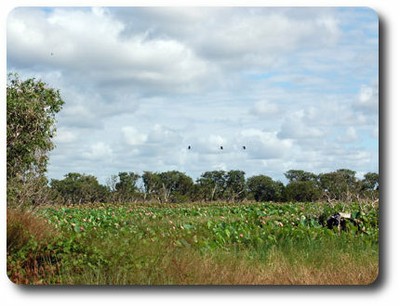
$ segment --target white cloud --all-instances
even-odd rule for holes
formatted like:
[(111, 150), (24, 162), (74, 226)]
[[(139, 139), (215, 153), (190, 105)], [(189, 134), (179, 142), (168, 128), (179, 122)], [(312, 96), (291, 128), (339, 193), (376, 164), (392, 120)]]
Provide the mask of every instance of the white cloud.
[(267, 132), (257, 129), (248, 129), (242, 131), (240, 135), (240, 139), (242, 143), (246, 145), (246, 152), (250, 158), (255, 159), (259, 159), (264, 160), (278, 158), (284, 158), (290, 151), (292, 147), (292, 142), (289, 140), (283, 140), (278, 138), (275, 132)]
[[(224, 22), (209, 22), (209, 31), (204, 31), (200, 32), (200, 39), (196, 38), (202, 53), (218, 60), (224, 63), (228, 63), (233, 66), (238, 59), (252, 65), (271, 65), (282, 53), (286, 54), (296, 48), (307, 44), (318, 45), (325, 44), (321, 37), (329, 37), (337, 34), (338, 29), (334, 30), (334, 22), (327, 18), (323, 20), (295, 18), (289, 18), (286, 14), (276, 13), (267, 9), (259, 9), (252, 12), (247, 10), (233, 12), (233, 14), (225, 17)], [(210, 43), (203, 43), (207, 40)]]
[(58, 143), (71, 143), (75, 141), (77, 137), (76, 134), (69, 130), (64, 128), (59, 128), (56, 133), (55, 142)]
[(139, 145), (143, 144), (147, 139), (148, 138), (146, 134), (140, 132), (134, 127), (130, 126), (126, 126), (121, 129), (124, 139), (125, 143), (132, 146)]
[[(227, 146), (232, 144), (232, 139), (227, 139), (229, 137), (209, 132), (205, 130), (196, 137), (195, 135), (188, 137), (187, 141), (187, 145), (191, 145), (191, 154), (198, 154), (201, 158), (210, 159), (211, 162), (214, 156), (215, 158), (215, 154), (227, 154)], [(220, 149), (221, 146), (225, 147), (225, 151)]]
[(351, 126), (346, 129), (345, 133), (338, 138), (340, 140), (338, 141), (349, 142), (353, 142), (357, 140), (358, 138), (358, 136), (356, 128)]
[(136, 83), (145, 88), (153, 89), (158, 87), (165, 92), (171, 89), (183, 91), (198, 90), (207, 80), (206, 74), (212, 69), (207, 62), (197, 57), (192, 51), (179, 41), (165, 37), (154, 40), (147, 40), (142, 34), (123, 39), (120, 35), (125, 26), (104, 10), (98, 13), (99, 9), (90, 10), (70, 9), (58, 8), (48, 14), (33, 12), (35, 17), (30, 16), (32, 10), (21, 9), (13, 11), (9, 16), (8, 29), (8, 48), (14, 51), (9, 55), (13, 61), (32, 61), (38, 64), (73, 69), (69, 72), (80, 79), (90, 78), (95, 82), (105, 82), (117, 84)]
[(148, 143), (151, 143), (159, 145), (160, 147), (181, 145), (182, 139), (178, 132), (168, 127), (159, 124), (155, 124), (154, 126), (149, 133), (148, 138)]
[(356, 107), (358, 107), (365, 110), (371, 110), (376, 112), (378, 105), (378, 91), (376, 86), (372, 86), (362, 85), (359, 92), (358, 97), (358, 98), (355, 103)]
[[(313, 122), (306, 119), (308, 114), (303, 111), (299, 111), (287, 117), (283, 122), (280, 130), (277, 134), (279, 138), (284, 139), (294, 139), (299, 140), (316, 138), (320, 138), (324, 136), (324, 130), (320, 127), (316, 126), (312, 126)], [(309, 115), (314, 116), (311, 112)]]
[(316, 24), (320, 26), (325, 30), (328, 35), (324, 35), (322, 38), (326, 43), (331, 44), (337, 42), (338, 39), (341, 32), (339, 25), (339, 21), (335, 18), (333, 16), (325, 15), (323, 16), (322, 16), (316, 20)]
[(256, 102), (252, 108), (250, 109), (250, 113), (254, 115), (262, 117), (266, 117), (275, 116), (279, 111), (279, 107), (275, 104), (265, 100), (261, 100), (261, 101)]
[(113, 154), (113, 152), (109, 145), (104, 143), (105, 142), (98, 142), (92, 145), (91, 144), (89, 151), (83, 153), (84, 157), (85, 157), (91, 160), (102, 160), (111, 158)]
[(219, 135), (210, 135), (208, 139), (210, 141), (208, 141), (210, 145), (216, 148), (220, 148), (219, 147), (227, 144), (227, 140), (223, 137)]

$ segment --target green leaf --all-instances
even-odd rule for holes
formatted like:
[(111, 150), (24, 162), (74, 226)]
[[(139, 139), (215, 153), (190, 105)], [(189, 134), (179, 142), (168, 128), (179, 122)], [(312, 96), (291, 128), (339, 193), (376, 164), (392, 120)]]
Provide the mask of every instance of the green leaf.
[(185, 224), (183, 225), (184, 229), (189, 230), (193, 229), (195, 227), (193, 225), (189, 224)]

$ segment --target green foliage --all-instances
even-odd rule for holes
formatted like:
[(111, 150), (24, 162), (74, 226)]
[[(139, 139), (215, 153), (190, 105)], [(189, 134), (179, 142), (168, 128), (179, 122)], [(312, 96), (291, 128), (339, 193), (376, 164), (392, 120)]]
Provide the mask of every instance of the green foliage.
[(104, 186), (99, 184), (95, 176), (90, 175), (86, 175), (77, 173), (68, 173), (63, 180), (58, 180), (54, 179), (50, 181), (51, 188), (57, 192), (62, 198), (65, 203), (74, 204), (99, 202), (103, 202), (106, 200), (108, 189)]
[(160, 203), (175, 202), (183, 202), (189, 200), (189, 197), (192, 192), (193, 188), (193, 181), (190, 177), (183, 173), (178, 171), (170, 171), (158, 173), (151, 172), (146, 170), (142, 176), (144, 185), (145, 191), (146, 196), (157, 199)]
[(152, 198), (157, 198), (158, 201), (161, 202), (161, 199), (159, 195), (159, 189), (160, 191), (162, 185), (160, 176), (156, 173), (154, 173), (150, 171), (145, 171), (142, 176), (142, 178), (145, 190), (145, 199)]
[(247, 191), (246, 186), (245, 172), (240, 170), (231, 170), (227, 172), (222, 170), (216, 170), (212, 171), (208, 171), (203, 173), (197, 181), (198, 188), (197, 190), (197, 195), (200, 199), (208, 201), (224, 200), (231, 201), (241, 201), (245, 199)]
[(220, 199), (222, 199), (227, 186), (226, 185), (226, 175), (225, 171), (221, 170), (215, 170), (213, 171), (208, 171), (203, 173), (197, 181), (200, 187), (200, 192), (204, 200), (213, 201)]
[[(128, 208), (123, 206), (118, 207), (105, 205), (85, 208), (81, 207), (71, 208), (50, 208), (43, 210), (44, 216), (57, 228), (71, 233), (90, 237), (97, 236), (103, 239), (124, 233), (132, 235), (144, 243), (167, 238), (172, 239), (174, 243), (181, 244), (183, 239), (192, 246), (196, 245), (206, 249), (222, 247), (227, 249), (234, 244), (243, 244), (247, 246), (257, 248), (261, 244), (270, 246), (284, 244), (286, 240), (323, 239), (332, 236), (332, 231), (322, 226), (321, 215), (325, 219), (336, 211), (340, 207), (335, 207), (307, 204), (268, 204), (261, 203), (249, 205), (220, 205), (204, 206), (196, 205), (184, 207), (163, 207), (141, 206)], [(377, 243), (378, 235), (378, 211), (372, 207), (365, 208), (362, 212), (357, 204), (347, 207), (356, 221), (355, 231), (343, 234), (348, 239), (364, 239)]]
[[(129, 203), (141, 202), (178, 203), (202, 201), (211, 202), (217, 201), (240, 202), (246, 200), (281, 202), (287, 201), (302, 202), (317, 202), (321, 200), (328, 200), (330, 204), (336, 201), (349, 202), (356, 200), (375, 201), (379, 198), (379, 175), (375, 173), (367, 173), (362, 181), (355, 178), (355, 171), (341, 169), (334, 172), (317, 175), (299, 170), (290, 170), (284, 174), (290, 180), (286, 186), (266, 175), (257, 175), (246, 179), (243, 171), (238, 170), (222, 171), (208, 171), (203, 173), (195, 184), (192, 179), (184, 173), (177, 171), (155, 172), (145, 171), (141, 176), (133, 172), (121, 172), (117, 175), (111, 176), (107, 183), (107, 187), (100, 185), (95, 177), (73, 173), (67, 174), (63, 181), (51, 180), (51, 191), (56, 191), (49, 196), (53, 198), (58, 194), (63, 196), (65, 202), (75, 203), (96, 202)], [(141, 178), (143, 185), (137, 184)]]
[(236, 170), (232, 170), (227, 172), (225, 176), (226, 183), (225, 198), (229, 201), (234, 201), (232, 202), (241, 201), (246, 197), (246, 186), (245, 173), (244, 171)]
[(321, 198), (322, 194), (322, 190), (319, 185), (318, 176), (312, 173), (301, 170), (290, 170), (285, 173), (286, 178), (290, 180), (285, 189), (284, 194), (285, 194), (284, 198), (288, 201), (293, 201), (304, 202), (315, 201)]
[(190, 177), (183, 173), (178, 171), (169, 171), (160, 173), (162, 189), (162, 193), (164, 197), (164, 202), (183, 202), (188, 200), (188, 196), (190, 193), (193, 185), (193, 181)]
[(328, 198), (340, 201), (351, 201), (353, 197), (357, 194), (358, 188), (357, 180), (355, 176), (355, 171), (347, 169), (339, 169), (334, 172), (326, 173), (319, 175), (319, 180), (321, 187), (325, 192)]
[(316, 182), (310, 181), (292, 181), (285, 187), (285, 199), (288, 201), (307, 202), (311, 201), (315, 201), (321, 198), (322, 191), (316, 184)]
[(115, 195), (118, 200), (118, 202), (132, 202), (137, 198), (138, 198), (139, 191), (136, 185), (138, 180), (141, 176), (137, 174), (132, 172), (120, 172), (118, 175), (118, 180), (119, 180), (115, 185)]
[(289, 181), (289, 182), (308, 181), (316, 181), (318, 176), (310, 172), (308, 172), (301, 170), (289, 170), (284, 174), (285, 176)]
[(35, 205), (46, 201), (50, 196), (47, 186), (47, 181), (44, 177), (47, 168), (48, 158), (48, 152), (53, 149), (54, 145), (52, 141), (56, 131), (55, 124), (55, 116), (61, 109), (64, 103), (60, 96), (59, 91), (50, 87), (44, 82), (33, 79), (29, 79), (24, 81), (20, 80), (17, 74), (9, 74), (7, 86), (7, 206), (16, 206)]
[(267, 176), (263, 175), (259, 175), (251, 177), (247, 180), (247, 185), (250, 193), (256, 201), (278, 201), (282, 200), (283, 185), (282, 183), (273, 181), (273, 179)]
[[(124, 205), (95, 204), (40, 208), (37, 212), (41, 220), (47, 220), (46, 227), (53, 228), (50, 235), (40, 238), (44, 231), (37, 225), (33, 226), (38, 230), (30, 230), (34, 235), (21, 235), (25, 243), (14, 244), (7, 254), (8, 274), (15, 281), (20, 283), (105, 284), (151, 284), (163, 274), (162, 278), (169, 284), (166, 268), (176, 264), (176, 254), (186, 250), (197, 256), (213, 256), (224, 253), (240, 257), (244, 254), (256, 264), (265, 263), (270, 254), (280, 253), (287, 260), (298, 262), (299, 256), (304, 256), (310, 262), (323, 262), (330, 259), (331, 254), (369, 258), (370, 262), (375, 262), (378, 251), (379, 228), (378, 224), (379, 208), (372, 205), (361, 207), (356, 203), (346, 205), (345, 209), (351, 214), (354, 223), (348, 223), (346, 231), (339, 232), (327, 229), (321, 222), (333, 213), (344, 208), (342, 203), (332, 207), (328, 205), (311, 203), (294, 203), (278, 204), (270, 203), (232, 204), (216, 202), (212, 204), (202, 204)], [(9, 222), (18, 234), (25, 226), (16, 226), (14, 222)], [(318, 254), (318, 258), (313, 259), (312, 254)], [(36, 273), (38, 267), (42, 269), (40, 273)], [(30, 221), (23, 224), (37, 224)]]
[(364, 175), (364, 179), (361, 182), (361, 193), (363, 196), (368, 198), (374, 200), (379, 198), (379, 176), (377, 173), (373, 173), (369, 172)]
[(28, 173), (43, 174), (46, 170), (48, 159), (47, 153), (54, 147), (52, 140), (55, 134), (55, 114), (59, 112), (64, 103), (60, 95), (59, 91), (49, 87), (46, 83), (34, 79), (30, 79), (23, 81), (15, 74), (9, 74), (7, 88), (7, 180), (18, 176), (24, 178)]

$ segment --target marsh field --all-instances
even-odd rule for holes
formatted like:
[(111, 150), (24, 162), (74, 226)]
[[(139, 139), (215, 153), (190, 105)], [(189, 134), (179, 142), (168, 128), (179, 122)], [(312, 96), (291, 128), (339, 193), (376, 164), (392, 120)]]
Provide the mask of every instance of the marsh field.
[[(20, 284), (160, 285), (370, 285), (377, 279), (379, 264), (379, 203), (335, 203), (236, 203), (215, 202), (209, 203), (151, 204), (92, 204), (65, 206), (44, 206), (28, 212), (9, 208), (7, 215), (7, 273), (12, 282)], [(351, 217), (343, 229), (326, 227), (326, 220), (337, 211), (349, 213)]]

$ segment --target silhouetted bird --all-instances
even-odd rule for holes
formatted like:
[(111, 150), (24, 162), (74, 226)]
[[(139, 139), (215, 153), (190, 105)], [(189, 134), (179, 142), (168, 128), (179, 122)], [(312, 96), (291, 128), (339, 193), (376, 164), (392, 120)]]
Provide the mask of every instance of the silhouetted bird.
[(243, 150), (246, 150), (246, 146), (242, 146)]
[(189, 150), (191, 150), (191, 146), (189, 144), (188, 149)]
[(223, 150), (223, 146), (220, 146), (220, 149)]

